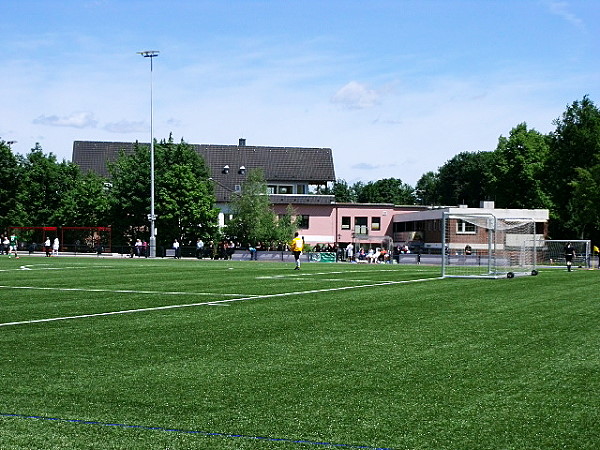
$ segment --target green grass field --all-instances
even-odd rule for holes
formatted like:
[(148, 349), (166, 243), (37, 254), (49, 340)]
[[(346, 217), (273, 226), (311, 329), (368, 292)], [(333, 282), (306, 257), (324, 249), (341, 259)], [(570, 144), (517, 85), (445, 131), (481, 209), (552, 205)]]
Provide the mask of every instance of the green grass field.
[(600, 306), (598, 290), (600, 271), (541, 269), (539, 276), (496, 280), (438, 279), (439, 267), (303, 263), (300, 273), (283, 263), (52, 257), (0, 258), (0, 448), (287, 449), (354, 448), (435, 449), (594, 449), (600, 448)]

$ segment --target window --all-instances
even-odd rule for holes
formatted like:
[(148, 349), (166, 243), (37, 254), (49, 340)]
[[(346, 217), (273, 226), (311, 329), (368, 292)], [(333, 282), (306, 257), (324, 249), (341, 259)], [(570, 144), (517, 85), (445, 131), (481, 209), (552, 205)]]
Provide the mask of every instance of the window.
[(364, 234), (364, 235), (368, 234), (368, 218), (366, 217), (355, 217), (355, 228), (354, 230), (356, 234)]
[(374, 231), (379, 231), (381, 228), (381, 218), (379, 217), (372, 217), (371, 220), (371, 229)]
[(272, 185), (268, 185), (267, 188), (267, 194), (271, 195), (276, 193), (276, 186)]
[(293, 187), (291, 186), (279, 186), (277, 189), (277, 193), (280, 194), (292, 194), (293, 192)]
[(343, 216), (341, 222), (341, 229), (344, 230), (349, 230), (351, 227), (351, 217), (347, 216)]
[(301, 215), (297, 216), (298, 223), (298, 227), (301, 229), (308, 229), (309, 227), (309, 215)]
[(464, 221), (462, 219), (458, 219), (456, 223), (456, 230), (457, 234), (475, 234), (476, 232), (476, 226), (475, 224)]
[(297, 189), (296, 193), (299, 194), (306, 194), (307, 192), (307, 186), (305, 185), (297, 185)]

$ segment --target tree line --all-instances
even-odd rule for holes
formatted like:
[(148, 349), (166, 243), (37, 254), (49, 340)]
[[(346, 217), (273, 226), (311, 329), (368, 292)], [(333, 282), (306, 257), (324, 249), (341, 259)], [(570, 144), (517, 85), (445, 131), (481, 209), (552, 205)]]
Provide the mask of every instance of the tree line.
[[(137, 239), (149, 241), (150, 150), (148, 145), (135, 144), (132, 154), (121, 153), (114, 163), (108, 165), (110, 177), (104, 178), (93, 172), (82, 172), (76, 164), (64, 160), (59, 162), (53, 153), (45, 154), (38, 143), (25, 155), (14, 154), (7, 142), (0, 140), (0, 201), (3, 211), (0, 217), (0, 234), (8, 234), (8, 227), (87, 227), (110, 226), (113, 231), (113, 247), (131, 246)], [(260, 242), (265, 247), (291, 239), (296, 226), (291, 209), (282, 217), (276, 216), (268, 202), (267, 187), (262, 171), (251, 171), (242, 193), (233, 197), (231, 208), (234, 217), (223, 229), (218, 226), (219, 211), (215, 208), (215, 186), (203, 158), (185, 141), (174, 143), (171, 135), (168, 140), (157, 142), (154, 147), (155, 171), (155, 208), (159, 245), (170, 247), (176, 238), (183, 245), (195, 243), (198, 238), (212, 243), (215, 249), (222, 240), (233, 240), (244, 245), (256, 245)]]
[(381, 202), (402, 205), (453, 205), (464, 204), (476, 208), (482, 200), (493, 200), (498, 208), (550, 209), (549, 235), (555, 239), (600, 239), (600, 109), (586, 96), (568, 105), (563, 115), (552, 122), (556, 129), (545, 135), (522, 123), (515, 126), (506, 137), (500, 135), (495, 151), (461, 152), (449, 160), (436, 171), (431, 171), (421, 176), (414, 188), (395, 178), (380, 180), (365, 184), (361, 182), (350, 185), (343, 179), (337, 180), (332, 187), (322, 191), (336, 196), (336, 201), (351, 202)]
[[(341, 178), (331, 186), (320, 189), (318, 193), (334, 195), (337, 202), (370, 203), (389, 203), (399, 205), (450, 205), (465, 204), (475, 208), (483, 200), (494, 200), (497, 208), (546, 208), (550, 210), (550, 238), (584, 238), (599, 241), (600, 234), (600, 109), (586, 96), (570, 105), (553, 123), (556, 129), (545, 135), (521, 122), (505, 136), (500, 136), (495, 151), (460, 152), (435, 171), (423, 174), (414, 187), (394, 178), (350, 185)], [(112, 226), (114, 244), (123, 245), (137, 238), (148, 239), (148, 227), (150, 170), (148, 146), (135, 144), (132, 155), (121, 154), (109, 167), (110, 178), (105, 179), (92, 172), (83, 173), (78, 166), (65, 160), (59, 161), (52, 153), (46, 154), (38, 143), (25, 155), (14, 154), (8, 143), (0, 139), (0, 230), (5, 233), (9, 226)], [(233, 218), (224, 229), (219, 229), (215, 204), (214, 185), (203, 159), (184, 140), (176, 144), (171, 137), (155, 144), (155, 191), (158, 237), (162, 245), (169, 245), (175, 238), (185, 243), (199, 238), (212, 240), (233, 239), (245, 245), (285, 241), (295, 228), (292, 209), (283, 217), (276, 217), (268, 201), (266, 182), (260, 171), (253, 172), (232, 204)]]

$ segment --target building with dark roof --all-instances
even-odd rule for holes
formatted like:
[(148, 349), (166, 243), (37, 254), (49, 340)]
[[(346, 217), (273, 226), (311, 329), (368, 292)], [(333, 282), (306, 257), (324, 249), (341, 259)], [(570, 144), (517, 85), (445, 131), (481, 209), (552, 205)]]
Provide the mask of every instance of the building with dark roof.
[[(336, 180), (331, 148), (278, 147), (268, 146), (248, 146), (245, 139), (240, 139), (237, 145), (189, 144), (203, 157), (215, 184), (216, 205), (221, 211), (220, 223), (224, 222), (223, 214), (227, 214), (229, 210), (228, 206), (233, 193), (241, 191), (242, 186), (248, 175), (250, 170), (259, 168), (263, 170), (272, 203), (293, 206), (305, 204), (329, 204), (334, 202), (334, 197), (329, 195), (317, 195), (313, 193), (317, 186), (324, 186)], [(72, 161), (84, 171), (92, 171), (108, 178), (108, 163), (116, 161), (121, 151), (127, 154), (133, 153), (135, 144), (131, 142), (114, 142), (74, 141)]]
[[(274, 147), (270, 146), (247, 146), (245, 139), (240, 139), (238, 145), (191, 144), (194, 149), (202, 156), (216, 184), (217, 203), (228, 203), (232, 192), (239, 191), (248, 174), (249, 170), (258, 168), (262, 169), (271, 194), (304, 196), (315, 186), (324, 186), (336, 180), (331, 148)], [(130, 155), (134, 150), (134, 142), (112, 142), (74, 141), (72, 161), (84, 171), (92, 171), (104, 176), (108, 176), (108, 163), (116, 160), (120, 151)], [(282, 197), (285, 202), (290, 201)]]
[[(316, 186), (324, 186), (336, 180), (331, 148), (270, 147), (266, 146), (247, 146), (244, 139), (240, 139), (238, 145), (191, 145), (203, 158), (215, 183), (216, 205), (221, 211), (219, 218), (220, 225), (224, 224), (226, 215), (230, 214), (229, 204), (232, 194), (241, 190), (250, 169), (263, 169), (275, 213), (284, 215), (287, 211), (287, 205), (291, 205), (300, 221), (299, 230), (309, 244), (330, 244), (342, 248), (351, 243), (357, 248), (386, 247), (418, 241), (426, 250), (441, 250), (441, 237), (438, 233), (440, 218), (445, 211), (452, 211), (448, 207), (406, 206), (387, 204), (360, 204), (336, 203), (333, 195), (318, 195), (313, 193)], [(75, 141), (72, 161), (86, 171), (90, 170), (108, 177), (107, 163), (115, 161), (120, 152), (133, 153), (135, 143)], [(538, 235), (544, 236), (549, 210), (499, 210), (489, 201), (476, 211), (493, 214), (498, 217), (532, 217), (538, 225)], [(468, 212), (462, 207), (460, 212)]]

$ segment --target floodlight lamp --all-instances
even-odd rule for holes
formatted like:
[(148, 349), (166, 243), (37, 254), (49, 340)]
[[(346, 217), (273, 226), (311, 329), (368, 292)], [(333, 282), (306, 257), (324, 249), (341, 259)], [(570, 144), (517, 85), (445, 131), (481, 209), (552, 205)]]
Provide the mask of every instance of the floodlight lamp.
[(153, 57), (158, 56), (159, 52), (160, 51), (150, 50), (148, 51), (144, 51), (136, 52), (139, 54), (143, 56), (144, 57)]

